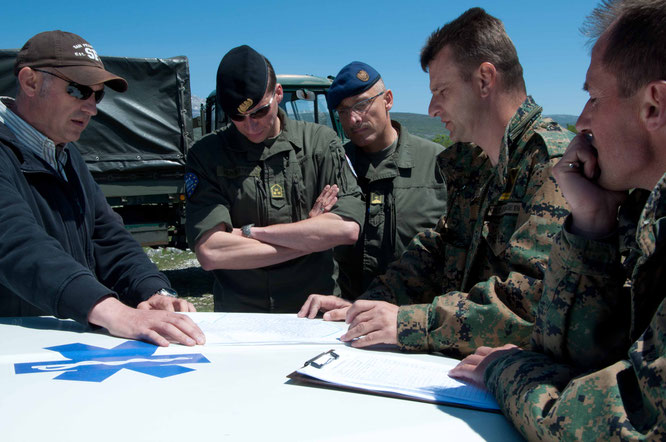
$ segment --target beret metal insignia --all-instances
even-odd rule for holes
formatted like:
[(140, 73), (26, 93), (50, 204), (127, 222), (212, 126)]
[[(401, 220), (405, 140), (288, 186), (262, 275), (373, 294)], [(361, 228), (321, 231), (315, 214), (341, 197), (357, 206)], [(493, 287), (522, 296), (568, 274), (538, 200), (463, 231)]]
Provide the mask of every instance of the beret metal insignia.
[(248, 97), (245, 101), (238, 106), (238, 112), (241, 113), (245, 113), (253, 104), (253, 100), (249, 98)]
[(361, 81), (365, 82), (369, 80), (369, 74), (364, 70), (360, 70), (356, 75), (357, 78)]

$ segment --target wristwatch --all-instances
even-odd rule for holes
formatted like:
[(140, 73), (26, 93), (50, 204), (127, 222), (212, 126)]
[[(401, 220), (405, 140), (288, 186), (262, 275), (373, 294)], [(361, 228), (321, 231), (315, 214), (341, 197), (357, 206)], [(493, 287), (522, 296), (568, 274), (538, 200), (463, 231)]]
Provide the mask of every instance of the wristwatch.
[(171, 297), (177, 298), (178, 297), (178, 293), (174, 289), (168, 288), (162, 288), (156, 292), (154, 293), (156, 294)]
[(251, 238), (251, 228), (255, 225), (253, 224), (248, 224), (241, 227), (241, 232), (244, 237)]

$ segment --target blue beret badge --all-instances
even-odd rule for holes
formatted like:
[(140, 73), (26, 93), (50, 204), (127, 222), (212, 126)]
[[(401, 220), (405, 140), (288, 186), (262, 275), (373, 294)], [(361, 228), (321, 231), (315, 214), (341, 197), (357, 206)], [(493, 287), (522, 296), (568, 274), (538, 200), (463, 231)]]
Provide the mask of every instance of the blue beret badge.
[(369, 79), (370, 78), (368, 73), (364, 70), (361, 70), (357, 72), (356, 76), (360, 81), (367, 82)]
[(185, 188), (187, 197), (190, 198), (196, 189), (199, 183), (199, 179), (195, 173), (191, 172), (187, 172), (184, 177), (185, 183)]

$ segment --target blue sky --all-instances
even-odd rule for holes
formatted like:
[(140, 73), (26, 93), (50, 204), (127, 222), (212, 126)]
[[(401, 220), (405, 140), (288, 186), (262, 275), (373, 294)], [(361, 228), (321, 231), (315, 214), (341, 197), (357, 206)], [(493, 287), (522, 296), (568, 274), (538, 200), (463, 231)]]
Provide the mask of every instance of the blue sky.
[(247, 1), (149, 1), (82, 2), (36, 0), (29, 2), (4, 2), (2, 9), (3, 24), (0, 28), (0, 48), (18, 48), (33, 35), (44, 30), (61, 29), (79, 34), (91, 43), (101, 55), (149, 57), (189, 56), (192, 93), (203, 98), (215, 87), (215, 73), (221, 58), (230, 48), (247, 43), (270, 59), (278, 73), (334, 75), (348, 62), (358, 60), (371, 64), (381, 73), (388, 87), (394, 91), (394, 111), (426, 114), (429, 100), (428, 77), (419, 67), (419, 52), (430, 33), (471, 7), (478, 5), (502, 20), (517, 49), (523, 67), (528, 91), (543, 107), (546, 114), (579, 114), (586, 100), (582, 87), (589, 60), (589, 48), (578, 30), (585, 17), (597, 4), (596, 0), (564, 0), (557, 2), (539, 2), (522, 0), (348, 1), (313, 2), (297, 1), (278, 2), (265, 0)]

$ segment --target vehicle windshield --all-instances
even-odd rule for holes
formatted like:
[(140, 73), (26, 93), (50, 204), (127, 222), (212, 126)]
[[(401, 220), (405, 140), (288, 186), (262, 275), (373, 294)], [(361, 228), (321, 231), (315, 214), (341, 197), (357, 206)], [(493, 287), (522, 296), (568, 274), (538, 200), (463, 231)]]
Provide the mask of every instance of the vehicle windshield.
[(330, 115), (327, 107), (326, 98), (324, 93), (316, 93), (312, 100), (298, 98), (296, 91), (285, 91), (283, 100), (280, 105), (291, 119), (318, 123), (333, 128)]

